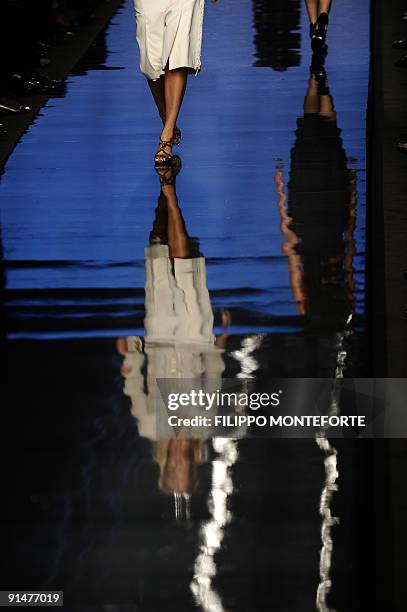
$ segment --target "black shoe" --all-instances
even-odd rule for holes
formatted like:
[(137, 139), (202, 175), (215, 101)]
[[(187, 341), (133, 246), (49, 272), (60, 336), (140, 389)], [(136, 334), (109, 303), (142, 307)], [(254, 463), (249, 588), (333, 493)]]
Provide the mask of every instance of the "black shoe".
[(312, 25), (310, 30), (312, 50), (316, 53), (323, 52), (326, 48), (326, 39), (328, 28), (329, 18), (327, 13), (323, 12), (319, 16), (316, 23)]
[(392, 45), (393, 49), (396, 49), (403, 50), (407, 49), (407, 39), (401, 39), (393, 41)]
[(403, 68), (407, 68), (407, 55), (405, 55), (395, 62), (395, 66), (398, 67)]
[(6, 136), (8, 132), (7, 131), (4, 125), (0, 123), (0, 137), (2, 137)]

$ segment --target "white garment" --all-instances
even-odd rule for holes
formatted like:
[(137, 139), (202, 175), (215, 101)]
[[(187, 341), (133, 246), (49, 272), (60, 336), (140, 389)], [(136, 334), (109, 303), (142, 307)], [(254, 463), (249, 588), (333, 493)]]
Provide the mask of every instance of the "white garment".
[[(124, 393), (132, 399), (132, 415), (138, 419), (139, 434), (152, 440), (157, 439), (157, 411), (161, 412), (159, 438), (172, 438), (175, 432), (166, 424), (167, 410), (157, 385), (157, 379), (171, 379), (171, 392), (183, 392), (190, 388), (189, 381), (197, 380), (197, 387), (207, 393), (215, 393), (222, 385), (222, 375), (225, 367), (222, 349), (216, 348), (213, 330), (213, 314), (206, 282), (205, 259), (201, 257), (185, 259), (170, 259), (168, 245), (154, 245), (146, 248), (145, 325), (145, 346), (142, 354), (140, 340), (133, 337), (127, 339), (128, 349), (124, 362), (125, 382)], [(191, 437), (208, 436), (207, 428), (203, 433), (201, 427), (196, 431), (190, 428)]]
[(202, 29), (203, 24), (204, 0), (134, 0), (136, 18), (137, 22), (137, 39), (140, 49), (140, 69), (149, 79), (156, 80), (163, 74), (167, 63), (170, 70), (183, 67), (188, 68), (192, 71), (199, 71), (201, 64)]
[(205, 258), (201, 257), (183, 259), (179, 258), (170, 259), (168, 245), (152, 245), (145, 249), (146, 269), (145, 302), (146, 311), (145, 322), (145, 339), (146, 343), (194, 344), (204, 346), (212, 346), (216, 343), (213, 333), (213, 314), (206, 282)]

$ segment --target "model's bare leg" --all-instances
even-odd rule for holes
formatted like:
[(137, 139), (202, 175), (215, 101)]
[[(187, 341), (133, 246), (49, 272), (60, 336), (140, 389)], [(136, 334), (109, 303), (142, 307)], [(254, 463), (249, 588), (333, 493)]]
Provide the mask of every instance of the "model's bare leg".
[(149, 87), (161, 118), (164, 124), (166, 114), (165, 99), (165, 93), (164, 76), (155, 81), (147, 79)]
[(319, 12), (318, 9), (318, 0), (305, 0), (307, 10), (310, 22), (310, 23), (314, 24), (317, 20)]
[[(173, 70), (167, 70), (165, 74), (164, 84), (165, 96), (165, 123), (161, 135), (161, 139), (168, 142), (174, 137), (174, 130), (186, 89), (187, 79), (187, 68), (180, 68)], [(172, 149), (169, 145), (163, 150), (167, 155), (172, 153)], [(166, 157), (163, 155), (158, 153), (157, 157)]]

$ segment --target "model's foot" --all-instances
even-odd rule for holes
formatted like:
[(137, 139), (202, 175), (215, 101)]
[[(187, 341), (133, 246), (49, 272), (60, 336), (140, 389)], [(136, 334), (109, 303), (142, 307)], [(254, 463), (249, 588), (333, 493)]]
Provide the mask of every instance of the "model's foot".
[(159, 145), (154, 159), (156, 166), (171, 164), (173, 159), (172, 150), (172, 144), (173, 146), (172, 138), (172, 134), (168, 134), (164, 129), (159, 140)]

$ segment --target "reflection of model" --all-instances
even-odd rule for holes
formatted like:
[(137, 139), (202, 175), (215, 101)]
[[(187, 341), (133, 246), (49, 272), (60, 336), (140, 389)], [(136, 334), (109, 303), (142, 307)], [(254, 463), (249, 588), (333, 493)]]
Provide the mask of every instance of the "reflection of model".
[(300, 0), (258, 0), (253, 0), (254, 25), (255, 29), (256, 66), (263, 67), (269, 66), (278, 71), (283, 71), (288, 68), (300, 65), (300, 45), (301, 41), (300, 26), (301, 5)]
[(163, 125), (155, 160), (158, 165), (172, 162), (172, 146), (180, 142), (181, 134), (176, 124), (186, 87), (188, 71), (199, 71), (201, 64), (201, 49), (204, 0), (134, 0), (137, 25), (137, 38), (140, 48), (141, 70), (146, 76)]
[(305, 0), (307, 10), (310, 22), (310, 35), (312, 47), (315, 52), (322, 51), (325, 47), (329, 18), (329, 13), (331, 5), (331, 0)]
[[(190, 494), (196, 483), (195, 466), (206, 458), (206, 438), (210, 436), (210, 430), (173, 431), (167, 424), (168, 415), (156, 379), (170, 381), (171, 392), (184, 392), (192, 380), (197, 381), (196, 387), (212, 394), (222, 387), (222, 374), (224, 370), (223, 348), (227, 339), (226, 332), (216, 339), (213, 333), (213, 314), (206, 282), (205, 260), (194, 241), (188, 236), (175, 191), (174, 168), (161, 170), (161, 187), (153, 230), (150, 235), (150, 246), (146, 247), (145, 332), (144, 339), (133, 337), (118, 340), (118, 349), (125, 357), (122, 369), (125, 380), (124, 392), (131, 398), (133, 414), (137, 420), (140, 435), (154, 441), (154, 456), (160, 467), (160, 486), (163, 491), (179, 494)], [(226, 311), (223, 315), (223, 326), (227, 327), (229, 317)], [(157, 434), (157, 421), (160, 420), (160, 429)], [(189, 435), (198, 439), (184, 438)]]
[(304, 116), (298, 120), (296, 139), (291, 155), (291, 170), (288, 188), (288, 205), (283, 188), (283, 178), (280, 172), (276, 178), (277, 191), (280, 196), (279, 208), (282, 221), (281, 228), (286, 240), (284, 251), (288, 258), (292, 291), (300, 314), (306, 315), (320, 327), (332, 326), (340, 330), (354, 309), (353, 255), (354, 251), (353, 231), (355, 223), (355, 206), (356, 202), (354, 178), (348, 168), (332, 99), (328, 90), (323, 66), (313, 64), (304, 104)]

